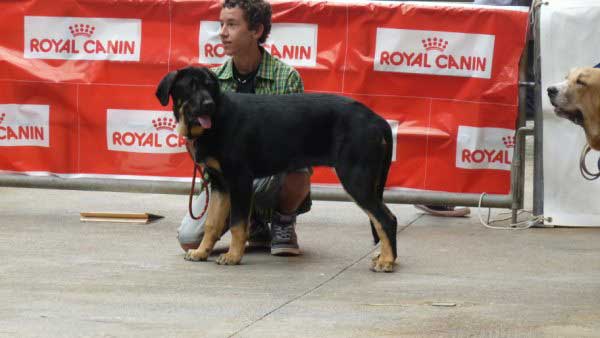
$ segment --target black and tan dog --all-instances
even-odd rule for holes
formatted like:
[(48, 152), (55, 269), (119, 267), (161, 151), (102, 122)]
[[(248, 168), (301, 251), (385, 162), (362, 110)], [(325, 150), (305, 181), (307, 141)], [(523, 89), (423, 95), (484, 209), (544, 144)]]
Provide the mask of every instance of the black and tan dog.
[(217, 259), (217, 264), (238, 265), (244, 253), (252, 196), (252, 183), (254, 178), (264, 177), (288, 170), (311, 166), (329, 166), (334, 168), (345, 190), (367, 214), (370, 220), (375, 241), (382, 240), (381, 253), (373, 259), (372, 271), (392, 272), (396, 255), (396, 219), (382, 201), (384, 188), (391, 161), (393, 145), (391, 128), (387, 122), (362, 104), (346, 97), (324, 94), (258, 95), (220, 92), (217, 76), (205, 68), (189, 67), (168, 73), (159, 84), (156, 95), (163, 106), (167, 106), (171, 95), (179, 133), (193, 143), (194, 161), (204, 165), (210, 176), (212, 195), (209, 204), (204, 236), (199, 249), (187, 251), (186, 260), (206, 261), (220, 235), (226, 219), (230, 215), (232, 239), (229, 251)]

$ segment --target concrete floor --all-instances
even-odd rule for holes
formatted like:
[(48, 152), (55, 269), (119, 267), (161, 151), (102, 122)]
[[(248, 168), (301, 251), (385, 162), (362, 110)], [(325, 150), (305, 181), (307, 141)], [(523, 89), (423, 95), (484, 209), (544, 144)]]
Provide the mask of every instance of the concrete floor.
[[(206, 263), (186, 262), (175, 238), (176, 229), (187, 204), (186, 196), (0, 188), (0, 337), (422, 337), (600, 337), (600, 228), (537, 228), (515, 231), (489, 230), (479, 224), (476, 207), (469, 218), (440, 218), (424, 215), (408, 204), (391, 206), (399, 221), (399, 264), (394, 274), (375, 274), (368, 270), (370, 258), (379, 248), (373, 246), (367, 217), (352, 203), (315, 201), (312, 212), (299, 218), (298, 233), (303, 253), (300, 257), (281, 258), (260, 251), (248, 252), (238, 267), (214, 265), (215, 255)], [(79, 222), (79, 211), (149, 212), (166, 216), (162, 220), (146, 225)], [(227, 235), (219, 245), (221, 253), (230, 239)]]
[[(391, 206), (401, 225), (398, 235), (400, 265), (393, 274), (375, 274), (368, 270), (370, 256), (378, 249), (373, 246), (366, 216), (353, 204), (340, 202), (315, 202), (312, 212), (299, 218), (298, 233), (304, 254), (299, 257), (284, 258), (272, 256), (265, 252), (248, 252), (240, 266), (224, 267), (211, 263), (186, 262), (175, 238), (176, 229), (186, 200), (186, 196), (1, 188), (0, 279), (0, 337), (136, 337), (140, 336), (169, 337), (316, 337), (483, 336), (487, 337), (600, 336), (600, 228), (537, 228), (519, 231), (488, 230), (479, 224), (476, 217), (453, 219), (423, 215), (411, 206), (399, 205)], [(151, 212), (167, 216), (160, 221), (145, 225), (80, 223), (79, 212), (100, 210)], [(229, 241), (226, 236), (219, 246), (223, 250)]]

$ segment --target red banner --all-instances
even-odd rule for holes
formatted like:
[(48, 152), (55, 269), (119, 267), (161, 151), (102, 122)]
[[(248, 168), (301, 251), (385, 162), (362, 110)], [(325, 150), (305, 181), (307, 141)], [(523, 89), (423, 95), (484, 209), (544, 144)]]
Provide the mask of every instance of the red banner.
[[(508, 193), (518, 99), (518, 62), (524, 47), (528, 16), (524, 8), (513, 8), (383, 2), (379, 3), (282, 2), (273, 2), (273, 29), (265, 45), (266, 50), (299, 70), (307, 92), (327, 92), (350, 96), (364, 103), (388, 120), (396, 136), (394, 159), (387, 184), (389, 188), (403, 188), (458, 192)], [(190, 65), (217, 65), (227, 60), (218, 37), (220, 4), (216, 1), (124, 1), (110, 2), (38, 1), (5, 1), (0, 4), (0, 27), (4, 33), (0, 41), (0, 172), (143, 179), (189, 180), (192, 165), (175, 130), (175, 123), (169, 110), (159, 105), (154, 96), (155, 86), (168, 71)], [(337, 180), (331, 170), (317, 167), (312, 182), (318, 184), (336, 184)]]

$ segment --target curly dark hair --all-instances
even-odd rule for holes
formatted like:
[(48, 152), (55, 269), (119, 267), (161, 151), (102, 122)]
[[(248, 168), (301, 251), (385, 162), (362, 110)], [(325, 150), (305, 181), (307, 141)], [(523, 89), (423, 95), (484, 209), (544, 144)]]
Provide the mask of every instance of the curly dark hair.
[(261, 23), (264, 28), (263, 33), (257, 42), (261, 44), (265, 42), (271, 30), (271, 20), (272, 12), (270, 3), (264, 0), (224, 0), (221, 8), (232, 8), (239, 7), (244, 12), (244, 17), (248, 24), (250, 30), (256, 30)]

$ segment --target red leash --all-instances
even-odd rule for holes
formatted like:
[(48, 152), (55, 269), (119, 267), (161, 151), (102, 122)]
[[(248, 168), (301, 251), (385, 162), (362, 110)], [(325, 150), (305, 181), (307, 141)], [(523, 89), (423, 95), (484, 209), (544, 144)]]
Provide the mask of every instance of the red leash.
[[(204, 216), (207, 210), (209, 202), (210, 195), (208, 187), (209, 183), (205, 176), (203, 172), (195, 161), (191, 151), (190, 152), (190, 147), (189, 143), (190, 142), (186, 143), (186, 147), (194, 163), (193, 175), (188, 207), (191, 218), (195, 220), (198, 220)], [(206, 191), (206, 200), (204, 208), (199, 217), (195, 217), (192, 210), (192, 200), (193, 198), (196, 179), (196, 175), (199, 170), (201, 172), (201, 176), (203, 180), (202, 187), (199, 193), (199, 195), (204, 191)]]
[(208, 186), (209, 182), (207, 180), (203, 180), (202, 187), (199, 193), (200, 195), (204, 191), (206, 191), (206, 200), (204, 208), (199, 217), (195, 217), (192, 210), (192, 200), (193, 198), (197, 171), (201, 171), (201, 175), (204, 179), (204, 173), (202, 172), (197, 164), (194, 164), (193, 176), (190, 194), (189, 199), (189, 212), (192, 219), (197, 220), (203, 217), (207, 210), (210, 196)]

